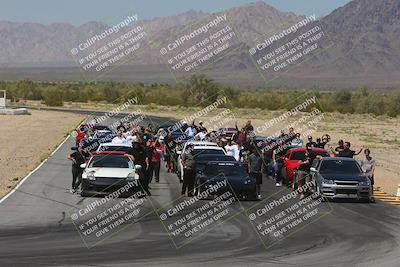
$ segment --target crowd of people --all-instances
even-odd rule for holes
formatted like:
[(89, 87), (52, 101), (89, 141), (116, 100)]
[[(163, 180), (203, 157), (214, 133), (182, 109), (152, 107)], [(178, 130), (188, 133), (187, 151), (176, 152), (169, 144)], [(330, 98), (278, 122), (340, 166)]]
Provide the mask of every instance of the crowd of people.
[[(227, 135), (224, 129), (208, 131), (201, 120), (197, 125), (194, 120), (191, 124), (183, 122), (179, 129), (185, 138), (179, 140), (173, 136), (173, 131), (161, 128), (157, 129), (150, 122), (147, 127), (128, 123), (122, 123), (116, 128), (115, 135), (110, 142), (114, 144), (128, 144), (132, 146), (124, 156), (131, 158), (135, 165), (141, 165), (142, 185), (147, 194), (151, 196), (149, 184), (154, 180), (157, 184), (160, 180), (160, 168), (163, 161), (168, 172), (174, 173), (178, 172), (177, 165), (178, 153), (183, 143), (190, 140), (215, 142), (224, 149), (227, 155), (234, 157), (236, 161), (242, 161), (248, 172), (257, 182), (257, 191), (259, 198), (263, 174), (272, 177), (279, 188), (284, 182), (282, 173), (283, 159), (289, 149), (296, 147), (306, 147), (306, 158), (300, 161), (299, 173), (304, 175), (309, 173), (312, 161), (317, 157), (312, 152), (312, 148), (326, 149), (332, 156), (352, 158), (363, 151), (362, 147), (357, 151), (352, 150), (350, 142), (339, 141), (336, 147), (330, 146), (331, 137), (327, 134), (315, 139), (311, 136), (307, 136), (307, 143), (303, 141), (300, 133), (295, 132), (295, 128), (289, 128), (286, 133), (283, 129), (278, 137), (257, 138), (250, 120), (241, 128), (235, 125), (236, 130)], [(89, 156), (89, 150), (81, 145), (88, 139), (96, 135), (95, 130), (89, 129), (75, 152), (67, 157), (72, 161), (72, 174), (73, 178), (71, 192), (75, 192), (79, 187), (83, 170), (80, 166)], [(375, 162), (369, 149), (364, 149), (364, 156), (360, 165), (370, 178), (372, 185), (374, 181)], [(194, 159), (189, 148), (188, 155), (182, 155), (182, 163), (184, 167), (184, 176), (193, 178), (196, 174), (189, 175), (194, 169)], [(190, 195), (186, 181), (182, 186), (182, 195)]]

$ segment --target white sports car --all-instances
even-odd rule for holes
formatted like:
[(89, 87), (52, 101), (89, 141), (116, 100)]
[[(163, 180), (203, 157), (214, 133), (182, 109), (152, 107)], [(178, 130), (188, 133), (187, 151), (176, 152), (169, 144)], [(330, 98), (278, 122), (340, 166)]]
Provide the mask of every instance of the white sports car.
[(142, 174), (140, 165), (135, 165), (131, 160), (124, 156), (124, 152), (95, 152), (87, 163), (81, 165), (84, 170), (82, 177), (81, 194), (84, 197), (94, 195), (107, 195), (118, 190), (119, 196), (131, 195), (141, 190), (140, 179)]

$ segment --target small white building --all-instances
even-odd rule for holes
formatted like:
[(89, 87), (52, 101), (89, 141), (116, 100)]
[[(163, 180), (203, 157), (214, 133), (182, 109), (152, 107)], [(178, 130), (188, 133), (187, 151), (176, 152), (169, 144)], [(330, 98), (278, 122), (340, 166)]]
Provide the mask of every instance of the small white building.
[(6, 108), (6, 91), (4, 90), (0, 90), (0, 115), (20, 115), (29, 114), (28, 110), (25, 108)]
[(5, 108), (6, 106), (6, 91), (4, 90), (0, 90), (0, 108)]

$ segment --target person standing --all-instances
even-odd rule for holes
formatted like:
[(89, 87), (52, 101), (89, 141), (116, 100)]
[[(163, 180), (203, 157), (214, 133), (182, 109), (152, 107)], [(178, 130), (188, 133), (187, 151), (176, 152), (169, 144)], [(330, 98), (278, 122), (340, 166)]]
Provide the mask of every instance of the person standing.
[(194, 185), (196, 176), (196, 165), (193, 152), (193, 144), (189, 143), (187, 147), (181, 157), (183, 168), (183, 181), (182, 188), (181, 192), (182, 196), (186, 196), (191, 197), (193, 196)]
[(145, 175), (147, 171), (149, 163), (145, 147), (141, 144), (141, 140), (138, 138), (136, 138), (133, 143), (133, 147), (129, 149), (127, 153), (123, 155), (127, 157), (133, 161), (135, 165), (139, 165), (142, 167), (138, 171), (140, 184), (142, 188), (143, 193), (146, 193), (147, 195), (151, 195), (150, 190), (149, 192), (148, 182)]
[(333, 152), (335, 156), (348, 158), (352, 158), (356, 155), (358, 155), (362, 152), (363, 148), (362, 146), (358, 152), (350, 149), (351, 145), (350, 142), (346, 142), (345, 141), (343, 150), (339, 150), (338, 152), (332, 150), (332, 154)]
[(226, 144), (224, 148), (225, 150), (227, 155), (230, 156), (234, 157), (238, 162), (240, 159), (240, 151), (238, 145), (232, 141), (232, 138), (228, 137), (227, 138), (227, 146)]
[(261, 192), (262, 176), (262, 171), (263, 167), (262, 160), (260, 156), (256, 151), (258, 150), (254, 148), (253, 148), (249, 157), (248, 156), (249, 169), (249, 173), (252, 178), (256, 180), (256, 190), (257, 198), (261, 200), (261, 195), (260, 190)]
[(251, 120), (248, 120), (243, 128), (244, 128), (244, 130), (248, 135), (249, 133), (254, 131), (254, 128), (252, 124), (251, 125)]
[(167, 166), (167, 172), (173, 172), (175, 171), (174, 162), (175, 162), (174, 158), (174, 153), (176, 145), (176, 143), (173, 138), (171, 132), (169, 132), (167, 136), (166, 136), (164, 140), (165, 142), (165, 158), (164, 156)]
[(282, 186), (283, 180), (282, 172), (283, 162), (282, 157), (286, 154), (287, 148), (283, 141), (279, 141), (278, 145), (276, 149), (274, 149), (272, 159), (273, 159), (274, 169), (275, 172), (274, 173), (276, 184), (277, 188), (278, 187)]
[(344, 142), (343, 140), (339, 140), (338, 142), (338, 146), (333, 150), (338, 153), (344, 150)]
[(296, 133), (295, 137), (291, 142), (291, 146), (300, 147), (304, 146), (303, 145), (303, 139), (302, 141), (300, 133)]
[(371, 186), (371, 190), (373, 194), (374, 178), (374, 174), (376, 163), (374, 159), (370, 156), (370, 149), (365, 149), (364, 152), (365, 158), (361, 161), (361, 165), (362, 169), (370, 180)]
[(188, 126), (184, 132), (187, 138), (191, 138), (190, 139), (194, 137), (196, 133), (195, 128), (191, 126)]
[(272, 159), (274, 148), (274, 142), (268, 139), (266, 143), (266, 145), (263, 149), (264, 167), (263, 169), (265, 174), (268, 176), (272, 176), (273, 174), (272, 168), (273, 166), (273, 157)]
[(117, 133), (116, 137), (113, 138), (111, 142), (113, 144), (128, 144), (128, 142), (124, 136), (122, 131), (117, 131)]
[(72, 161), (72, 186), (70, 190), (71, 193), (75, 193), (81, 183), (82, 178), (83, 168), (81, 168), (81, 164), (84, 164), (86, 161), (86, 159), (89, 155), (82, 147), (78, 147), (76, 151), (68, 156), (67, 158)]
[(297, 172), (298, 182), (298, 188), (300, 195), (300, 199), (302, 199), (305, 197), (305, 193), (308, 193), (301, 189), (305, 184), (311, 180), (310, 170), (313, 162), (315, 158), (321, 159), (322, 157), (312, 152), (312, 147), (307, 147), (306, 149), (305, 156), (304, 160), (300, 160), (299, 163), (299, 167)]
[(316, 138), (316, 146), (314, 147), (319, 148), (320, 148), (324, 149), (325, 145), (326, 144), (322, 143), (321, 138)]
[(312, 136), (308, 136), (308, 143), (306, 143), (306, 148), (311, 147), (317, 147), (317, 144), (313, 141), (313, 137)]
[(148, 179), (150, 184), (154, 175), (155, 179), (155, 183), (159, 183), (160, 170), (161, 158), (163, 153), (161, 145), (157, 140), (155, 143), (151, 143), (148, 147), (149, 151), (149, 158)]
[(203, 125), (203, 121), (199, 121), (199, 125), (198, 128), (200, 132), (206, 132), (207, 134), (207, 130)]

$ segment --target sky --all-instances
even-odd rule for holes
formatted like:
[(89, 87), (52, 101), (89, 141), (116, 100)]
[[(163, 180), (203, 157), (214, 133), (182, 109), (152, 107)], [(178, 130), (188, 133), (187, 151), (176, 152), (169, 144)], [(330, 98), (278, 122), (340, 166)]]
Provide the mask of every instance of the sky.
[[(33, 22), (45, 24), (49, 24), (57, 22), (69, 23), (75, 25), (80, 25), (90, 21), (95, 21), (108, 22), (114, 18), (126, 14), (128, 10), (135, 10), (141, 19), (148, 19), (156, 17), (171, 16), (191, 10), (199, 10), (209, 13), (249, 3), (255, 1), (243, 0), (116, 0), (112, 1), (108, 0), (0, 0), (0, 21), (3, 20), (17, 22)], [(319, 17), (324, 16), (328, 14), (335, 9), (346, 4), (349, 0), (263, 0), (268, 4), (282, 11), (290, 11), (300, 15), (308, 15), (315, 14)]]

